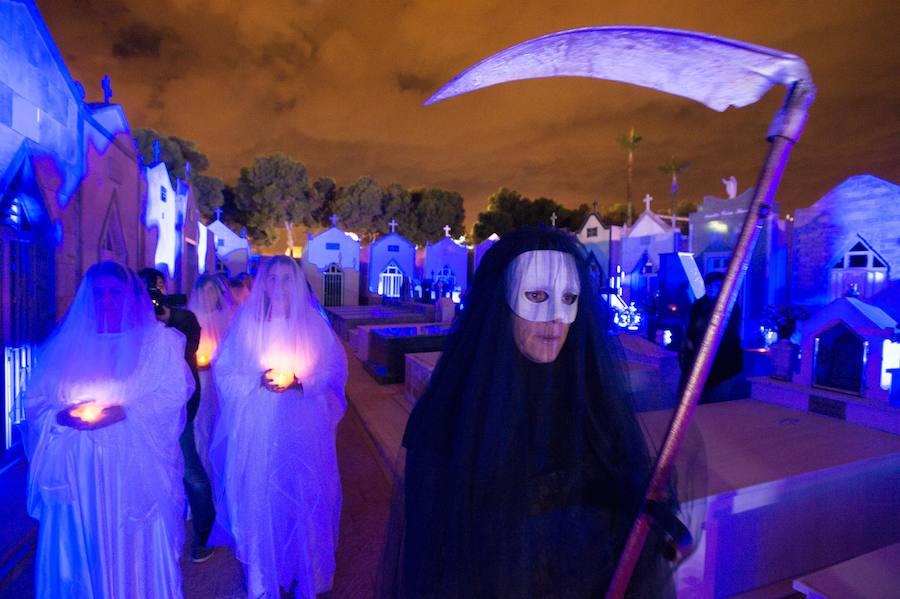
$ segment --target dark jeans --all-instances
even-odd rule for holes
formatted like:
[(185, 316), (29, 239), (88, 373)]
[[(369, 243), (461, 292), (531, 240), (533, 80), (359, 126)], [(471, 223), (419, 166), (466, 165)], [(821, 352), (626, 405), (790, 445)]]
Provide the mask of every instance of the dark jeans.
[(187, 424), (179, 440), (184, 458), (184, 485), (192, 516), (193, 536), (193, 547), (205, 546), (209, 538), (215, 519), (215, 511), (210, 480), (202, 465), (195, 445), (194, 424), (191, 419)]

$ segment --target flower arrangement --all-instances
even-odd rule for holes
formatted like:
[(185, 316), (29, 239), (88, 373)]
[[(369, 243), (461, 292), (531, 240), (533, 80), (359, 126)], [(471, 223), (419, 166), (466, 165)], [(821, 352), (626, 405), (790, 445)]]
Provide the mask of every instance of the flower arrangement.
[(791, 305), (771, 305), (766, 308), (761, 322), (761, 326), (767, 329), (776, 331), (779, 339), (785, 340), (789, 340), (796, 330), (797, 322), (809, 318), (809, 313), (804, 307)]

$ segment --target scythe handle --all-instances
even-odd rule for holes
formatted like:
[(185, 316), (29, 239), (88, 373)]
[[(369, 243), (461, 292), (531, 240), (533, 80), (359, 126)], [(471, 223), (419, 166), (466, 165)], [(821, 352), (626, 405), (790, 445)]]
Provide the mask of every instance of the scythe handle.
[[(815, 88), (811, 81), (799, 81), (791, 87), (783, 107), (776, 116), (769, 130), (768, 136), (771, 146), (762, 170), (736, 246), (706, 331), (648, 485), (644, 503), (664, 501), (667, 483), (677, 455), (691, 422), (702, 391), (746, 271), (761, 228), (771, 212), (772, 199), (778, 186), (793, 145), (799, 137), (815, 94)], [(625, 593), (649, 532), (651, 519), (643, 505), (629, 535), (606, 595), (606, 599), (621, 599)]]

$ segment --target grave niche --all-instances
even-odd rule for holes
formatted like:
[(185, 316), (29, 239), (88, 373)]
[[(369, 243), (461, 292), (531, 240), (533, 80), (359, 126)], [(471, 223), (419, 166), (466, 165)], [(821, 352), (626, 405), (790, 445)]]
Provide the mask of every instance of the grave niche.
[(860, 395), (862, 391), (866, 347), (863, 340), (844, 324), (839, 323), (817, 336), (816, 342), (816, 351), (814, 369), (815, 374), (814, 385)]

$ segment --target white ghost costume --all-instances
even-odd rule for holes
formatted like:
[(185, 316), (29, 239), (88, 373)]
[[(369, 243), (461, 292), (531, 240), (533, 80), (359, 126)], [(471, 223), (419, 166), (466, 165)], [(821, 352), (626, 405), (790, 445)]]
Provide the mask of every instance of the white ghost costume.
[[(335, 441), (335, 429), (344, 412), (347, 365), (345, 351), (314, 304), (301, 268), (290, 258), (277, 256), (262, 264), (251, 293), (239, 311), (212, 366), (221, 408), (211, 450), (218, 485), (220, 522), (232, 535), (238, 559), (245, 564), (249, 597), (279, 597), (279, 588), (293, 589), (297, 597), (311, 598), (332, 588), (341, 500)], [(303, 386), (276, 393), (261, 385), (262, 374), (270, 369), (284, 374), (286, 382), (295, 376)]]
[[(27, 452), (29, 459), (28, 512), (40, 522), (36, 566), (36, 595), (39, 599), (140, 598), (182, 597), (179, 561), (184, 536), (183, 461), (178, 439), (184, 424), (184, 407), (195, 385), (183, 357), (185, 338), (155, 320), (149, 296), (134, 274), (121, 265), (105, 261), (89, 269), (66, 316), (36, 356), (36, 367), (25, 394)], [(92, 430), (81, 430), (57, 423), (58, 412), (85, 400), (121, 405), (126, 419)], [(96, 281), (112, 279), (121, 282), (122, 314), (106, 312), (97, 302)]]
[(209, 448), (215, 423), (219, 413), (217, 393), (209, 365), (216, 360), (219, 348), (232, 321), (236, 310), (229, 291), (222, 279), (214, 275), (203, 275), (197, 280), (188, 303), (188, 308), (196, 316), (201, 328), (201, 337), (197, 353), (201, 391), (201, 397), (197, 413), (194, 420), (195, 441), (200, 459), (205, 471), (211, 476), (212, 472), (209, 456)]

